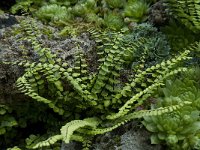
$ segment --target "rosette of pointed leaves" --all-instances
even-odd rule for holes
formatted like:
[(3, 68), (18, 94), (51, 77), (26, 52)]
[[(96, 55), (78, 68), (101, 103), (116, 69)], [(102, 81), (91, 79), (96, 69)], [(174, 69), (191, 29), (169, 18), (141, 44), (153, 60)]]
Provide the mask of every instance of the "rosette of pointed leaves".
[(171, 106), (175, 105), (184, 101), (190, 101), (192, 105), (188, 106), (184, 106), (180, 109), (171, 113), (158, 116), (150, 116), (144, 117), (143, 123), (148, 130), (153, 133), (151, 137), (151, 144), (166, 143), (171, 149), (175, 150), (186, 150), (199, 149), (200, 135), (200, 121), (199, 117), (200, 113), (200, 92), (199, 79), (198, 75), (200, 70), (199, 68), (194, 68), (188, 71), (181, 79), (171, 80), (167, 80), (166, 87), (161, 90), (164, 97), (157, 98), (157, 102), (153, 108), (157, 108), (162, 107)]
[(54, 22), (61, 21), (66, 21), (68, 22), (72, 19), (73, 15), (71, 14), (70, 13), (65, 6), (60, 6), (56, 4), (50, 4), (52, 5), (43, 6), (36, 12), (36, 16), (41, 20), (48, 22), (50, 21)]
[(147, 42), (144, 43), (142, 47), (138, 47), (136, 51), (132, 54), (132, 58), (130, 54), (129, 56), (129, 60), (133, 62), (132, 64), (134, 68), (141, 59), (143, 54), (145, 54), (145, 67), (158, 63), (164, 59), (165, 59), (169, 58), (171, 49), (168, 42), (167, 41), (167, 37), (163, 34), (150, 24), (146, 23), (141, 23), (143, 24), (135, 25), (132, 29), (131, 27), (131, 32), (124, 37), (125, 38), (125, 42), (134, 42), (136, 39), (136, 41), (141, 38), (145, 38), (148, 39)]
[(125, 4), (124, 12), (124, 16), (126, 17), (129, 17), (131, 21), (136, 22), (142, 22), (146, 20), (147, 18), (147, 16), (146, 16), (148, 12), (149, 6), (149, 5), (146, 1), (142, 0), (136, 0), (132, 1), (127, 2), (126, 6)]

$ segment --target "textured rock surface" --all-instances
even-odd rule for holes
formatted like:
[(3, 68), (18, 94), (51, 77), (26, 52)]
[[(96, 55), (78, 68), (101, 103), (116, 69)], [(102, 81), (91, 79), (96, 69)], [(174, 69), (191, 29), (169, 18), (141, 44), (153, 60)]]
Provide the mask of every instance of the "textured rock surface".
[[(6, 65), (1, 62), (12, 62), (12, 61), (28, 59), (31, 60), (37, 60), (37, 54), (33, 50), (30, 43), (24, 40), (18, 40), (25, 36), (21, 33), (19, 24), (17, 24), (17, 20), (19, 17), (13, 19), (13, 15), (10, 19), (6, 14), (0, 16), (0, 31), (0, 88), (0, 103), (10, 102), (18, 100), (23, 100), (25, 97), (17, 91), (14, 84), (18, 77), (23, 74), (23, 68), (16, 66)], [(74, 38), (70, 37), (60, 38), (58, 29), (48, 26), (48, 27), (39, 22), (38, 23), (38, 28), (44, 32), (38, 37), (38, 41), (45, 47), (51, 48), (51, 51), (58, 54), (58, 57), (61, 57), (69, 63), (73, 63), (74, 54), (81, 49), (86, 53), (90, 53), (94, 47), (95, 43), (89, 39), (89, 35), (86, 33), (81, 34), (79, 37)], [(96, 60), (91, 56), (93, 55), (89, 55), (88, 61)], [(78, 50), (77, 45), (80, 45)], [(18, 97), (20, 94), (20, 98)], [(24, 18), (19, 18), (22, 19)]]
[(149, 13), (148, 18), (149, 22), (158, 27), (161, 26), (166, 25), (169, 21), (169, 15), (167, 14), (166, 7), (164, 5), (162, 0), (160, 1), (159, 1), (152, 5), (149, 11)]
[(11, 48), (12, 44), (12, 42), (3, 35), (5, 35), (5, 31), (11, 27), (13, 25), (17, 23), (16, 17), (5, 14), (2, 15), (0, 15), (0, 103), (11, 103), (13, 99), (14, 100), (23, 99), (24, 95), (23, 97), (22, 94), (19, 94), (14, 85), (14, 83), (23, 71), (23, 70), (16, 66), (14, 66), (2, 64), (2, 62), (7, 61), (11, 61), (19, 59), (21, 57), (17, 51), (13, 51)]

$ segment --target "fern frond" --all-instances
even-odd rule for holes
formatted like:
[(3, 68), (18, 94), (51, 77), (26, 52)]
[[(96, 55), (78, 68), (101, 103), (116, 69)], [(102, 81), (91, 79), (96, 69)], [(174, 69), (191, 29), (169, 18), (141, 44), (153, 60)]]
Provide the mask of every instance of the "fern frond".
[(84, 54), (81, 52), (79, 52), (75, 57), (75, 61), (74, 66), (72, 72), (73, 72), (72, 75), (76, 80), (77, 78), (77, 82), (78, 80), (80, 84), (81, 84), (82, 88), (86, 89), (87, 85), (89, 81), (88, 76), (89, 72), (88, 74), (88, 66), (84, 57)]
[(110, 119), (116, 119), (120, 117), (125, 115), (126, 114), (130, 111), (131, 107), (130, 104), (131, 106), (134, 102), (135, 103), (135, 106), (134, 107), (138, 105), (136, 105), (138, 102), (136, 101), (140, 101), (140, 97), (143, 95), (150, 93), (157, 89), (160, 85), (163, 85), (163, 80), (168, 77), (172, 75), (176, 74), (183, 71), (187, 71), (187, 68), (181, 68), (171, 71), (163, 76), (158, 76), (161, 77), (154, 81), (154, 83), (150, 86), (149, 86), (142, 91), (133, 96), (130, 100), (129, 100), (120, 108), (118, 113), (110, 115), (105, 118)]
[(106, 128), (89, 129), (79, 129), (78, 132), (91, 135), (103, 134), (107, 132), (109, 132), (124, 124), (129, 121), (133, 119), (140, 118), (147, 116), (153, 116), (160, 115), (171, 112), (177, 110), (181, 108), (185, 105), (189, 105), (192, 103), (188, 101), (185, 101), (177, 105), (170, 106), (159, 108), (152, 110), (142, 110), (134, 112), (117, 119), (116, 121), (112, 122), (113, 126)]
[(49, 107), (53, 109), (55, 112), (60, 114), (61, 116), (64, 112), (64, 110), (63, 109), (56, 106), (55, 105), (52, 100), (47, 99), (41, 96), (34, 90), (33, 89), (31, 85), (30, 83), (29, 85), (29, 83), (23, 75), (22, 77), (18, 78), (17, 82), (17, 86), (21, 92), (25, 93), (24, 94), (29, 96), (39, 102), (42, 102), (49, 105)]
[(86, 118), (88, 119), (80, 120), (74, 120), (68, 123), (64, 126), (61, 129), (61, 135), (63, 136), (63, 140), (65, 143), (69, 143), (70, 139), (73, 134), (73, 132), (80, 128), (87, 126), (92, 128), (93, 129), (97, 127), (100, 122), (99, 123), (99, 119), (95, 118)]
[(49, 146), (56, 143), (57, 141), (62, 140), (62, 135), (56, 135), (52, 136), (46, 140), (44, 141), (42, 141), (38, 143), (31, 148), (36, 149)]
[(52, 53), (50, 49), (48, 48), (42, 48), (42, 44), (39, 43), (37, 39), (37, 37), (41, 35), (42, 34), (39, 30), (38, 28), (35, 20), (31, 18), (29, 18), (29, 21), (25, 20), (20, 23), (20, 24), (22, 28), (23, 29), (24, 29), (26, 36), (22, 38), (24, 39), (22, 40), (26, 40), (30, 42), (31, 42), (32, 46), (34, 50), (39, 56), (39, 61), (43, 63), (47, 62), (51, 64), (54, 64), (55, 62), (54, 57), (55, 59), (56, 55)]
[(73, 133), (80, 128), (86, 127), (90, 127), (91, 129), (95, 129), (98, 125), (100, 123), (99, 119), (95, 118), (87, 118), (83, 120), (74, 120), (70, 122), (63, 126), (62, 126), (61, 130), (61, 134), (59, 135), (52, 136), (46, 140), (44, 141), (42, 141), (33, 146), (33, 150), (34, 149), (42, 147), (49, 146), (55, 143), (60, 140), (62, 140), (66, 143), (68, 143), (72, 140), (80, 141), (83, 142), (84, 140), (84, 136), (78, 135)]
[(198, 0), (165, 0), (164, 1), (166, 5), (174, 16), (175, 16), (186, 26), (190, 29), (195, 32), (200, 30), (200, 5)]

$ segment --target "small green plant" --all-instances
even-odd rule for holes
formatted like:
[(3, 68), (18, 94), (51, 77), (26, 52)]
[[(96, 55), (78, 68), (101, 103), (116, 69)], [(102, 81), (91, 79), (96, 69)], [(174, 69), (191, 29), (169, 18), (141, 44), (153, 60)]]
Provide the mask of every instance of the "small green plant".
[[(90, 72), (87, 61), (87, 56), (77, 43), (78, 54), (75, 57), (75, 62), (70, 65), (59, 57), (48, 48), (42, 48), (42, 44), (37, 41), (37, 36), (39, 33), (33, 19), (32, 22), (23, 21), (21, 25), (24, 30), (25, 35), (23, 40), (29, 41), (38, 57), (37, 61), (26, 60), (12, 63), (14, 64), (25, 67), (25, 72), (17, 81), (17, 86), (19, 90), (39, 103), (44, 103), (56, 113), (60, 115), (66, 122), (65, 124), (58, 126), (61, 132), (51, 133), (49, 138), (46, 140), (42, 137), (32, 135), (27, 141), (31, 145), (27, 145), (27, 148), (33, 148), (35, 149), (53, 144), (62, 139), (66, 144), (73, 140), (82, 142), (88, 147), (91, 139), (93, 136), (111, 131), (130, 120), (146, 116), (159, 115), (171, 112), (191, 103), (192, 102), (185, 101), (176, 105), (164, 107), (153, 110), (144, 110), (136, 111), (139, 106), (142, 105), (145, 100), (153, 94), (156, 89), (162, 85), (164, 80), (168, 77), (183, 71), (187, 71), (187, 68), (177, 66), (181, 61), (190, 59), (189, 55), (190, 51), (186, 50), (174, 58), (149, 67), (145, 69), (141, 68), (136, 69), (135, 73), (127, 76), (128, 78), (127, 82), (122, 81), (120, 72), (129, 56), (147, 41), (144, 39), (139, 39), (133, 43), (124, 41), (124, 31), (118, 32), (113, 32), (109, 31), (105, 32), (98, 32), (94, 30), (90, 30), (92, 37), (96, 40), (98, 47), (97, 51), (98, 57), (98, 62), (95, 71)], [(196, 50), (196, 47), (191, 48)]]
[(96, 1), (98, 0), (89, 0), (71, 1), (67, 0), (63, 1), (55, 0), (51, 0), (48, 2), (34, 1), (30, 0), (26, 1), (22, 0), (23, 1), (17, 1), (17, 4), (14, 5), (11, 10), (12, 13), (16, 13), (21, 10), (22, 11), (29, 12), (36, 16), (41, 20), (47, 22), (52, 22), (58, 25), (66, 25), (66, 23), (76, 23), (76, 22), (80, 23), (84, 22), (91, 23), (99, 27), (107, 27), (111, 29), (118, 30), (118, 32), (121, 28), (126, 27), (126, 25), (132, 22), (142, 22), (146, 21), (146, 16), (148, 11), (149, 5), (146, 1), (138, 1), (140, 0), (135, 1), (117, 0), (109, 1), (111, 0)]
[(7, 150), (22, 150), (16, 146), (12, 148), (8, 148)]
[(154, 27), (150, 24), (146, 23), (141, 23), (143, 24), (136, 24), (134, 27), (130, 28), (130, 33), (127, 34), (127, 36), (125, 36), (125, 40), (130, 42), (134, 42), (141, 38), (146, 38), (147, 40), (148, 41), (144, 43), (142, 47), (138, 47), (138, 48), (129, 59), (132, 63), (133, 68), (138, 64), (145, 53), (145, 60), (144, 58), (145, 63), (145, 67), (146, 67), (159, 63), (164, 59), (168, 59), (170, 56), (171, 49), (168, 43), (167, 38), (165, 35), (160, 32)]
[(18, 125), (18, 124), (15, 118), (11, 115), (10, 114), (12, 111), (12, 109), (5, 105), (0, 105), (0, 121), (1, 119), (0, 126), (0, 135), (6, 134), (6, 132), (11, 130), (12, 128), (13, 127)]
[(0, 9), (0, 15), (4, 14), (4, 11)]
[(11, 7), (11, 11), (14, 15), (15, 14), (19, 12), (33, 12), (37, 10), (38, 8), (39, 7), (40, 7), (46, 4), (46, 3), (45, 1), (37, 0), (16, 0), (16, 4)]
[[(162, 28), (161, 29), (161, 30), (166, 36), (168, 40), (173, 51), (177, 52), (181, 50), (191, 44), (195, 42), (195, 41), (199, 41), (199, 37), (198, 34), (193, 33), (192, 31), (179, 22), (174, 20), (171, 20), (168, 25)], [(177, 32), (174, 32), (175, 31)]]
[(50, 22), (50, 21), (55, 23), (61, 21), (65, 21), (70, 22), (71, 19), (72, 21), (72, 16), (69, 12), (66, 7), (63, 7), (56, 4), (52, 4), (50, 5), (44, 6), (39, 9), (36, 14), (36, 16), (40, 19), (44, 21)]
[(182, 75), (181, 79), (169, 80), (166, 81), (166, 87), (161, 89), (160, 94), (163, 97), (156, 98), (157, 100), (156, 104), (152, 107), (153, 109), (161, 107), (172, 106), (185, 101), (190, 101), (192, 104), (189, 106), (184, 106), (180, 109), (176, 111), (158, 116), (150, 116), (144, 117), (143, 123), (148, 130), (153, 133), (151, 137), (151, 143), (154, 144), (160, 144), (158, 143), (166, 144), (170, 149), (175, 150), (185, 150), (200, 149), (200, 121), (199, 117), (200, 111), (200, 93), (199, 78), (200, 68), (193, 68), (183, 75)]
[(105, 25), (106, 26), (110, 29), (116, 30), (120, 30), (124, 25), (123, 19), (120, 15), (119, 17), (119, 14), (114, 13), (110, 13), (104, 17), (104, 21)]
[(149, 4), (144, 0), (132, 0), (134, 1), (129, 1), (126, 5), (124, 9), (124, 15), (125, 17), (129, 17), (129, 20), (133, 22), (144, 22), (147, 18), (147, 16), (146, 16), (148, 12), (149, 6)]
[(193, 31), (194, 32), (198, 32), (200, 30), (200, 26), (199, 22), (200, 18), (200, 14), (199, 10), (200, 6), (199, 2), (195, 0), (164, 0), (164, 1), (166, 5), (170, 11), (171, 14), (187, 27)]
[(109, 1), (111, 0), (105, 0), (109, 7), (112, 8), (123, 8), (126, 3), (126, 0), (115, 0)]

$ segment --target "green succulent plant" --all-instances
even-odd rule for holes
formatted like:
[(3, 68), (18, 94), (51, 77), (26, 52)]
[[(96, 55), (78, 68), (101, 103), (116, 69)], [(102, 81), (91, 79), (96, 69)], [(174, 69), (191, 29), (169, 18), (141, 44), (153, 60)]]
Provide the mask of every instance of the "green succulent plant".
[(177, 52), (182, 50), (182, 49), (186, 47), (190, 44), (194, 43), (194, 42), (199, 40), (200, 39), (198, 35), (194, 33), (183, 25), (178, 22), (174, 20), (171, 20), (168, 25), (160, 29), (166, 35), (170, 45), (173, 51)]
[(200, 117), (199, 119), (200, 111), (200, 93), (199, 78), (200, 68), (192, 68), (185, 74), (179, 79), (171, 80), (166, 80), (166, 86), (160, 90), (162, 97), (156, 98), (156, 104), (152, 106), (153, 109), (157, 108), (175, 105), (184, 101), (189, 101), (193, 103), (189, 106), (185, 106), (178, 110), (170, 113), (159, 116), (144, 117), (143, 123), (147, 130), (153, 133), (151, 137), (151, 144), (158, 144), (160, 143), (168, 145), (169, 149), (176, 150), (185, 150), (200, 149)]
[(40, 19), (44, 21), (53, 21), (51, 22), (65, 21), (69, 22), (72, 18), (73, 17), (69, 12), (66, 7), (57, 5), (58, 4), (52, 4), (50, 5), (44, 6), (39, 9), (36, 13), (36, 16)]
[(38, 1), (29, 0), (27, 1), (23, 0), (17, 2), (17, 4), (13, 6), (12, 11), (13, 13), (17, 13), (18, 11), (22, 9), (26, 12), (30, 12), (41, 20), (47, 22), (52, 22), (54, 23), (59, 21), (58, 26), (62, 21), (64, 26), (66, 22), (84, 22), (91, 23), (99, 27), (104, 27), (116, 30), (120, 30), (121, 28), (126, 26), (125, 21), (126, 23), (135, 22), (141, 22), (146, 21), (147, 17), (146, 16), (148, 11), (149, 5), (145, 0), (141, 1), (137, 0), (132, 1), (120, 0), (105, 0), (101, 1), (95, 0), (79, 0), (81, 1), (74, 0), (72, 1), (68, 0), (62, 1), (64, 0), (51, 0), (47, 2), (45, 1), (42, 2), (37, 0)]
[(104, 22), (103, 18), (100, 17), (94, 13), (90, 13), (86, 14), (85, 18), (88, 23), (93, 23), (94, 26), (100, 26), (98, 27), (103, 26)]
[(146, 20), (147, 18), (147, 16), (146, 16), (148, 12), (149, 6), (149, 5), (146, 1), (142, 0), (135, 0), (133, 1), (129, 1), (125, 6), (124, 11), (124, 15), (125, 17), (129, 17), (131, 21), (136, 22), (142, 22)]
[(72, 9), (72, 13), (77, 16), (81, 16), (85, 15), (85, 14), (87, 10), (87, 9), (84, 4), (76, 4)]
[(143, 52), (144, 54), (145, 52), (145, 67), (150, 66), (170, 57), (170, 53), (171, 49), (167, 40), (167, 37), (150, 24), (146, 23), (141, 23), (143, 24), (136, 24), (131, 28), (130, 29), (129, 33), (125, 37), (125, 41), (130, 42), (134, 42), (134, 41), (139, 39), (140, 38), (147, 38), (148, 40), (148, 42), (144, 43), (143, 47), (139, 48), (133, 53), (132, 58), (130, 55), (129, 59), (132, 61), (133, 67), (141, 60)]
[(109, 7), (112, 8), (123, 8), (126, 3), (126, 0), (105, 0)]
[(78, 0), (49, 0), (49, 3), (52, 4), (56, 4), (60, 6), (69, 6), (73, 4), (77, 3)]
[(16, 4), (11, 7), (11, 11), (14, 15), (15, 14), (21, 11), (22, 12), (34, 12), (39, 8), (44, 5), (46, 5), (46, 1), (36, 0), (16, 0)]
[(119, 30), (123, 27), (124, 23), (122, 17), (115, 13), (110, 13), (104, 17), (104, 22), (105, 26), (111, 29), (118, 30)]

